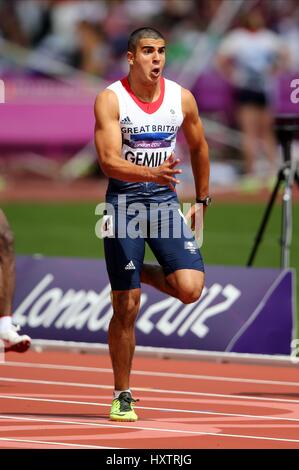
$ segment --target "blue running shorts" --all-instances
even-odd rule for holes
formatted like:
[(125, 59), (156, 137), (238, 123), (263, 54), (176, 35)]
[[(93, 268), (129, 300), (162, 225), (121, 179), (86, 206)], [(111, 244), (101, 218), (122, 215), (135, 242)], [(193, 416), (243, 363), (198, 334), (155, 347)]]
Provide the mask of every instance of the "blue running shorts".
[(162, 267), (166, 276), (180, 269), (191, 269), (204, 272), (203, 260), (193, 234), (180, 211), (180, 206), (177, 199), (161, 204), (151, 202), (135, 203), (130, 202), (120, 203), (115, 197), (105, 201), (110, 203), (102, 222), (104, 241), (105, 259), (112, 290), (125, 290), (140, 288), (140, 275), (144, 261), (145, 243), (149, 245), (157, 260)]

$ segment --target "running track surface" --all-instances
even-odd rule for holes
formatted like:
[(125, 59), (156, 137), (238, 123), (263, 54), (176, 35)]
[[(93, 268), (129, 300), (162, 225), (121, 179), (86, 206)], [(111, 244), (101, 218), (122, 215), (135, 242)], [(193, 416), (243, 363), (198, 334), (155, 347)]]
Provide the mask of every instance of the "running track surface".
[(113, 382), (109, 356), (73, 353), (28, 351), (24, 354), (11, 353), (6, 355), (6, 362), (0, 365), (0, 448), (40, 448), (54, 449), (65, 448), (176, 449), (223, 448), (299, 448), (299, 367), (282, 367), (234, 364), (135, 357), (131, 384), (134, 398), (139, 398), (136, 408), (139, 419), (136, 423), (118, 423), (109, 421), (108, 417), (112, 398)]

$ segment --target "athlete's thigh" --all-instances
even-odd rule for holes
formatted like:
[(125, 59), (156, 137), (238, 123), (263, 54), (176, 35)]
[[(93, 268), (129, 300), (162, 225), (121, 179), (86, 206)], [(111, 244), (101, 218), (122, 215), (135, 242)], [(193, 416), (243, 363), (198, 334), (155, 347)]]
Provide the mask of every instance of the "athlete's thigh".
[(204, 272), (204, 266), (202, 256), (198, 247), (197, 243), (191, 230), (186, 223), (180, 211), (179, 203), (171, 203), (168, 211), (162, 211), (162, 215), (159, 219), (158, 226), (158, 231), (151, 231), (149, 236), (147, 242), (163, 269), (165, 274), (168, 275), (178, 270), (194, 270)]
[(109, 219), (110, 226), (108, 231), (109, 235), (104, 238), (104, 247), (106, 264), (112, 290), (117, 291), (121, 291), (140, 288), (140, 275), (142, 268), (144, 258), (145, 244), (144, 238), (135, 234), (127, 230), (128, 223), (132, 220), (132, 216), (127, 215), (127, 211), (123, 207), (121, 217), (118, 217), (118, 211), (116, 206), (115, 215)]

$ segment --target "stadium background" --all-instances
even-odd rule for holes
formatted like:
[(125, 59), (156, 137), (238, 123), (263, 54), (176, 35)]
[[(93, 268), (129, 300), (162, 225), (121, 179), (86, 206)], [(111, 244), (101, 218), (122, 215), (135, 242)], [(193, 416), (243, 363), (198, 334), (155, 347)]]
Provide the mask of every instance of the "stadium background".
[[(279, 33), (291, 45), (298, 44), (299, 36), (298, 18), (299, 4), (297, 0), (239, 0), (155, 0), (151, 2), (140, 0), (90, 1), (9, 1), (1, 0), (0, 5), (0, 76), (5, 85), (5, 104), (0, 105), (1, 126), (0, 135), (0, 200), (15, 233), (16, 254), (42, 254), (46, 256), (103, 257), (102, 242), (95, 237), (94, 229), (97, 219), (94, 206), (104, 198), (106, 181), (98, 168), (92, 142), (94, 97), (108, 83), (126, 74), (125, 52), (128, 32), (145, 24), (154, 26), (165, 34), (168, 44), (166, 75), (193, 89), (196, 96), (210, 146), (211, 164), (211, 193), (214, 198), (213, 206), (208, 212), (205, 225), (203, 253), (206, 264), (245, 266), (265, 206), (269, 197), (271, 185), (263, 176), (263, 155), (258, 156), (260, 179), (250, 188), (243, 186), (243, 162), (240, 150), (240, 136), (234, 120), (230, 86), (216, 71), (214, 62), (215, 54), (225, 32), (237, 24), (241, 16), (257, 5), (262, 8), (267, 27)], [(279, 267), (279, 246), (281, 210), (280, 199), (275, 206), (254, 266)], [(299, 76), (299, 50), (292, 46), (290, 52), (292, 59), (289, 69), (277, 79), (275, 112), (290, 111), (289, 84), (291, 79)], [(188, 200), (194, 196), (192, 177), (182, 137), (177, 152), (183, 160), (184, 177), (180, 192), (181, 197)], [(299, 215), (298, 190), (294, 188), (293, 216), (294, 224), (290, 266), (298, 268), (299, 230)], [(298, 141), (293, 144), (293, 157), (299, 159)], [(152, 259), (152, 254), (147, 250), (146, 259)]]

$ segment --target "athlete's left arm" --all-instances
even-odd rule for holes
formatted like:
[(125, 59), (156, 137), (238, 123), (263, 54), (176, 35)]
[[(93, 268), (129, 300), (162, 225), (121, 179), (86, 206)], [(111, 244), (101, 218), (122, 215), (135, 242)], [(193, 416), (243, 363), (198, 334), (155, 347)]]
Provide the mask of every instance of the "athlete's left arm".
[(196, 197), (202, 199), (206, 197), (209, 193), (209, 176), (210, 170), (208, 145), (205, 137), (202, 123), (199, 116), (198, 109), (195, 99), (191, 92), (189, 90), (182, 88), (182, 109), (184, 117), (182, 127), (189, 149), (196, 190)]

